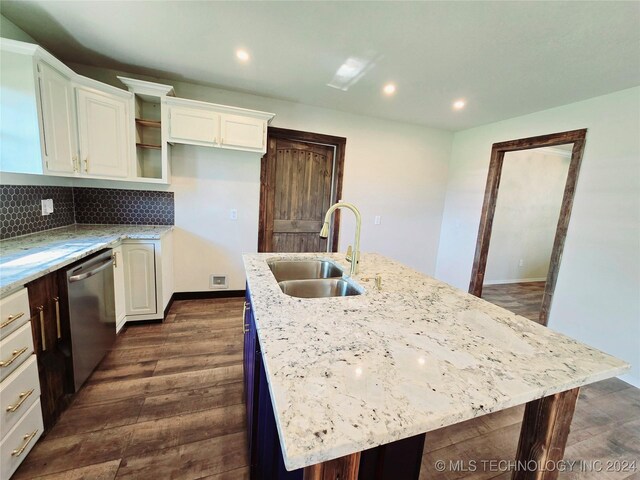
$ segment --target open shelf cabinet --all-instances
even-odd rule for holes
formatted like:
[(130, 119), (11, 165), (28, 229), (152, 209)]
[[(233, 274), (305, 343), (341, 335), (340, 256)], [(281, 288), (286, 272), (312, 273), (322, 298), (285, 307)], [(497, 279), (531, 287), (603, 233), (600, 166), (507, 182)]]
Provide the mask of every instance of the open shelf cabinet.
[(135, 143), (135, 175), (140, 181), (158, 183), (170, 183), (170, 147), (167, 141), (166, 129), (166, 121), (167, 115), (162, 100), (166, 95), (173, 96), (173, 87), (169, 86), (122, 77), (118, 77), (134, 95), (134, 119), (133, 123)]

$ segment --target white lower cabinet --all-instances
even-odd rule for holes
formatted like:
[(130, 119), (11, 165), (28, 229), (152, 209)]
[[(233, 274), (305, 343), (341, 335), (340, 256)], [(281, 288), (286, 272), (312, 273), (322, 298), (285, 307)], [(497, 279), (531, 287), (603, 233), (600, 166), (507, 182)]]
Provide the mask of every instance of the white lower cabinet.
[(5, 435), (0, 444), (0, 478), (7, 479), (12, 475), (26, 457), (42, 434), (44, 428), (40, 402), (39, 398), (27, 411), (17, 424)]
[(38, 372), (37, 358), (34, 349), (29, 309), (29, 296), (26, 287), (0, 300), (0, 310), (2, 316), (0, 350), (0, 479), (5, 480), (10, 478), (43, 433), (44, 429), (42, 407), (40, 401), (41, 390)]
[(116, 330), (119, 331), (126, 322), (148, 320), (163, 319), (165, 309), (170, 301), (173, 291), (173, 245), (172, 232), (168, 232), (159, 240), (126, 240), (114, 248), (115, 260), (114, 276), (115, 288), (116, 318)]
[(125, 295), (126, 315), (143, 315), (154, 314), (157, 312), (156, 293), (155, 245), (151, 242), (147, 243), (141, 242), (137, 243), (126, 243), (122, 245), (123, 253), (125, 288)]

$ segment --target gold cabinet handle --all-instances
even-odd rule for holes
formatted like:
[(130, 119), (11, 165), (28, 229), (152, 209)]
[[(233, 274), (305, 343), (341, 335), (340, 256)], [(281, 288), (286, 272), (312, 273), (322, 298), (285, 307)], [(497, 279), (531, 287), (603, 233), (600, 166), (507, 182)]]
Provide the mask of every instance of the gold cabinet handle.
[(113, 266), (114, 268), (118, 268), (117, 259), (117, 253), (119, 252), (114, 252), (113, 255)]
[(6, 360), (0, 361), (0, 368), (8, 367), (10, 365), (21, 355), (26, 351), (28, 347), (26, 346), (18, 350), (14, 350), (12, 353), (10, 358)]
[(6, 411), (12, 413), (18, 410), (21, 406), (34, 391), (34, 389), (32, 389), (26, 392), (21, 392), (19, 395), (18, 401), (13, 405), (8, 405), (6, 409)]
[(35, 436), (39, 430), (35, 429), (31, 434), (28, 434), (24, 435), (23, 439), (23, 443), (21, 447), (12, 451), (11, 455), (15, 457), (17, 457), (21, 455)]
[(88, 157), (85, 157), (84, 161), (85, 167), (85, 172), (88, 173), (88, 163), (89, 165)]
[(8, 316), (6, 321), (5, 321), (0, 324), (0, 328), (4, 328), (23, 316), (25, 312), (20, 312), (16, 314)]
[(61, 339), (61, 327), (60, 314), (60, 310), (59, 297), (54, 297), (53, 299), (55, 303), (56, 320), (57, 330), (57, 339)]
[(74, 172), (78, 172), (78, 157), (75, 155), (74, 154), (72, 158), (73, 166), (73, 170)]
[(44, 311), (44, 306), (40, 306), (39, 308), (38, 306), (39, 314), (40, 325), (41, 335), (42, 351), (46, 351), (46, 341)]
[(250, 307), (250, 303), (249, 305), (245, 300), (243, 307), (242, 323), (243, 327), (242, 326), (243, 332), (243, 334), (247, 333), (249, 331), (248, 329), (249, 325), (245, 323), (245, 319), (247, 308)]

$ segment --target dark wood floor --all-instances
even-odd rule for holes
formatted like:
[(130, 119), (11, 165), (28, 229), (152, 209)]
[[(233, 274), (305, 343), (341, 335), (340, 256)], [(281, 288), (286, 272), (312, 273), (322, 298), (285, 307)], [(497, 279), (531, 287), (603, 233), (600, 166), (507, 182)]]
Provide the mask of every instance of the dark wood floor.
[(539, 317), (544, 290), (546, 282), (524, 282), (522, 283), (517, 283), (490, 285), (483, 286), (482, 295), (483, 299), (507, 309), (517, 314), (539, 323)]
[[(78, 394), (71, 407), (47, 436), (38, 443), (15, 475), (16, 479), (111, 480), (115, 478), (240, 480), (248, 478), (244, 406), (242, 400), (242, 299), (175, 302), (165, 323), (129, 327), (120, 335), (114, 348)], [(614, 379), (584, 387), (577, 407), (566, 458), (586, 460), (640, 460), (640, 390)], [(456, 472), (436, 472), (435, 461), (440, 460), (480, 460), (514, 458), (523, 408), (514, 408), (430, 433), (427, 437), (421, 479), (508, 479), (507, 475), (496, 471)], [(608, 472), (589, 474), (562, 474), (560, 479), (640, 479), (629, 472)]]

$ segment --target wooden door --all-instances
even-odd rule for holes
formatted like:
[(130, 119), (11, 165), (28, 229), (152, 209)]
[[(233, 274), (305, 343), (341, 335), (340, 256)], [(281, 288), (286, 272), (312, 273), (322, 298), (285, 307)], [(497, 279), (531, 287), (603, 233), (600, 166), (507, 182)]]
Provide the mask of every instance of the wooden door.
[(272, 252), (323, 252), (327, 250), (327, 240), (319, 237), (325, 214), (332, 202), (333, 147), (304, 142), (278, 138), (270, 138), (263, 173), (263, 186), (266, 190), (263, 198), (264, 218), (264, 240), (261, 251)]

